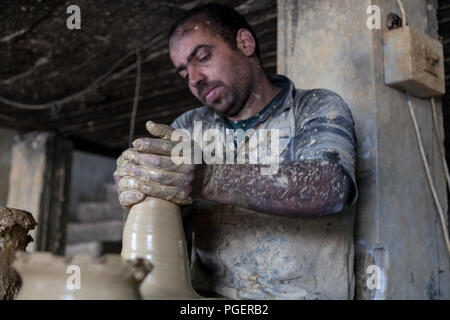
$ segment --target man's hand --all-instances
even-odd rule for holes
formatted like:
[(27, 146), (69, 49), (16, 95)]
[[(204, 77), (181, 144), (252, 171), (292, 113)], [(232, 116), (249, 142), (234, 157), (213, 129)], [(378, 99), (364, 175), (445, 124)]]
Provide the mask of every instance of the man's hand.
[(176, 165), (171, 159), (171, 154), (173, 147), (179, 142), (169, 140), (174, 129), (166, 125), (147, 121), (146, 127), (150, 134), (159, 138), (144, 138), (138, 139), (133, 142), (133, 148), (125, 150), (117, 160), (117, 169), (114, 173), (114, 177), (119, 195), (119, 200), (122, 206), (129, 212), (131, 206), (144, 200), (145, 196), (150, 196), (170, 201), (179, 204), (187, 204), (192, 203), (193, 199), (199, 194), (203, 183), (203, 165), (183, 164)]

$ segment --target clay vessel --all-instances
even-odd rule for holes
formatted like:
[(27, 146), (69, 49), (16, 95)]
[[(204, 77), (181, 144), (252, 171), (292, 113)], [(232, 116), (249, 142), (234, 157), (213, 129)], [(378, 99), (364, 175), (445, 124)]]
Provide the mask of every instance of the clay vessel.
[(147, 264), (133, 265), (123, 260), (120, 255), (106, 255), (98, 259), (93, 259), (85, 255), (76, 255), (72, 258), (59, 257), (47, 252), (37, 252), (32, 254), (18, 253), (16, 260), (13, 264), (14, 268), (18, 271), (22, 279), (22, 285), (16, 299), (21, 300), (93, 300), (123, 300), (140, 299), (139, 288), (141, 280), (145, 278), (150, 268)]
[(179, 206), (171, 202), (155, 198), (147, 197), (144, 201), (133, 206), (130, 211), (123, 231), (122, 256), (125, 260), (132, 260), (138, 258), (146, 259), (150, 261), (154, 268), (151, 273), (147, 275), (141, 286), (140, 291), (143, 299), (195, 299), (202, 298), (193, 289), (191, 283), (185, 237)]

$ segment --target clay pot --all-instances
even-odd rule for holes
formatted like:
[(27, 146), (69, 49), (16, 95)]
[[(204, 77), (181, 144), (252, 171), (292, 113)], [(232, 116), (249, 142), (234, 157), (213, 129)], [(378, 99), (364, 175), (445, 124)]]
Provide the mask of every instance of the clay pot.
[(133, 206), (129, 213), (124, 229), (121, 255), (126, 260), (132, 260), (137, 258), (148, 259), (154, 267), (153, 272), (146, 277), (141, 286), (141, 294), (144, 299), (193, 299), (202, 298), (194, 290), (191, 284), (185, 238), (179, 206), (168, 201), (147, 197), (144, 201)]
[(47, 252), (37, 252), (32, 254), (18, 253), (17, 258), (13, 265), (22, 278), (22, 285), (16, 299), (21, 300), (37, 299), (42, 300), (92, 300), (121, 299), (125, 300), (132, 299), (140, 299), (139, 288), (140, 283), (150, 270), (150, 265), (136, 262), (134, 266), (122, 259), (120, 255), (106, 255), (98, 259), (93, 259), (84, 255), (77, 255), (72, 258), (59, 257)]

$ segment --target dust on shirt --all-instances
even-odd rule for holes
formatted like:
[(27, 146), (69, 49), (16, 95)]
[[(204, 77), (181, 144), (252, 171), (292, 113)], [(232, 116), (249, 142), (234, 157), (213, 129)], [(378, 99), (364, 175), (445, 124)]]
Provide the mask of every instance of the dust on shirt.
[[(289, 218), (263, 214), (247, 209), (203, 201), (196, 201), (193, 206), (193, 229), (192, 274), (194, 287), (199, 290), (212, 292), (234, 299), (348, 299), (352, 297), (353, 275), (353, 248), (352, 237), (353, 215), (345, 212), (338, 215), (313, 219)], [(355, 177), (356, 155), (356, 137), (350, 108), (338, 94), (326, 89), (303, 90), (295, 88), (292, 82), (284, 76), (271, 77), (272, 83), (282, 89), (272, 101), (260, 112), (249, 119), (232, 122), (205, 106), (188, 111), (173, 121), (172, 127), (186, 129), (193, 133), (194, 121), (201, 121), (203, 132), (214, 127), (219, 130), (232, 129), (277, 129), (280, 133), (280, 164), (304, 160), (322, 160), (339, 164), (352, 181), (354, 193), (348, 204), (354, 205), (358, 195)], [(244, 141), (236, 149), (245, 148), (248, 141)]]

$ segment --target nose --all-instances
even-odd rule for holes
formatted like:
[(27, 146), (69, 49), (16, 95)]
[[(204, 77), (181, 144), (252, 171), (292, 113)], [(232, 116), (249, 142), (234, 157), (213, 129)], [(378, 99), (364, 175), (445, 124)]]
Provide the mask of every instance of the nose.
[(188, 70), (189, 78), (189, 86), (193, 87), (198, 88), (206, 81), (206, 78), (204, 74), (199, 69), (194, 66), (190, 66)]

